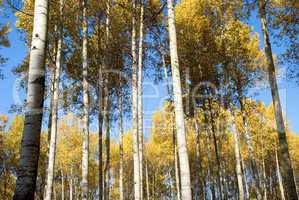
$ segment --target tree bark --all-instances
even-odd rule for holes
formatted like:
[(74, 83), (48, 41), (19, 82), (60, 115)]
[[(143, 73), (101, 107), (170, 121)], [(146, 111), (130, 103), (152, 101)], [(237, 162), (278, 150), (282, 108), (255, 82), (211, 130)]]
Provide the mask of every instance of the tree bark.
[(250, 132), (249, 132), (247, 115), (244, 107), (244, 103), (245, 97), (244, 99), (241, 83), (239, 79), (238, 80), (237, 86), (238, 94), (238, 102), (239, 100), (242, 116), (243, 124), (244, 128), (244, 132), (245, 140), (247, 147), (248, 155), (250, 166), (250, 170), (252, 175), (254, 187), (256, 194), (256, 196), (257, 200), (261, 200), (261, 195), (258, 172), (257, 170), (256, 163), (254, 159), (254, 151), (252, 142), (252, 138)]
[(109, 94), (107, 86), (107, 84), (105, 84), (105, 89), (104, 87), (105, 93), (105, 111), (105, 132), (106, 136), (105, 141), (105, 152), (106, 156), (104, 174), (105, 178), (104, 179), (104, 200), (109, 200), (110, 186), (110, 109), (109, 98)]
[(104, 97), (103, 92), (104, 83), (103, 78), (103, 74), (101, 62), (101, 58), (102, 58), (100, 53), (101, 45), (101, 27), (100, 29), (101, 23), (101, 17), (99, 13), (97, 24), (97, 51), (98, 49), (97, 55), (98, 75), (98, 89), (97, 93), (98, 97), (98, 178), (98, 196), (99, 200), (103, 200), (103, 101)]
[(88, 176), (89, 154), (89, 101), (88, 97), (89, 89), (89, 85), (87, 80), (88, 66), (87, 48), (88, 38), (88, 31), (87, 10), (87, 0), (83, 0), (82, 3), (83, 12), (82, 13), (83, 20), (82, 27), (83, 36), (82, 41), (83, 39), (82, 50), (82, 58), (83, 80), (83, 116), (82, 121), (83, 119), (83, 134), (82, 165), (82, 198), (83, 200), (87, 200), (88, 198)]
[(151, 196), (150, 198), (150, 193), (149, 178), (148, 168), (148, 164), (147, 159), (145, 165), (145, 169), (146, 183), (146, 192), (147, 200), (150, 200)]
[(170, 52), (172, 72), (173, 87), (174, 101), (175, 109), (176, 125), (178, 148), (179, 156), (180, 160), (181, 188), (182, 195), (182, 199), (187, 200), (192, 200), (191, 184), (190, 175), (189, 159), (188, 157), (187, 146), (185, 128), (184, 113), (183, 109), (182, 94), (181, 82), (180, 73), (179, 63), (177, 49), (177, 43), (175, 23), (175, 17), (173, 4), (172, 0), (167, 0), (168, 12), (169, 39), (170, 41)]
[[(178, 155), (176, 139), (175, 130), (174, 118), (174, 114), (171, 110), (170, 117), (170, 121), (172, 133), (173, 144), (173, 148), (174, 164), (176, 189), (177, 200), (181, 200), (181, 185), (180, 180), (179, 163), (179, 159)], [(171, 87), (168, 80), (168, 71), (165, 62), (164, 54), (162, 55), (162, 59), (164, 70), (165, 80), (166, 82), (169, 99), (171, 99)], [(171, 102), (173, 103), (172, 100)]]
[(288, 143), (287, 140), (286, 133), (280, 100), (277, 83), (275, 71), (275, 67), (273, 57), (268, 29), (267, 25), (266, 14), (266, 4), (265, 0), (259, 0), (259, 10), (262, 29), (264, 41), (264, 49), (266, 57), (267, 64), (268, 70), (268, 75), (271, 91), (275, 116), (277, 129), (279, 144), (278, 150), (278, 154), (280, 170), (285, 191), (286, 195), (286, 199), (291, 200), (298, 200), (298, 196), (296, 188), (295, 180), (291, 161), (289, 153)]
[(140, 164), (139, 147), (138, 126), (138, 93), (137, 66), (136, 45), (136, 0), (133, 0), (132, 3), (132, 50), (132, 100), (133, 130), (133, 152), (134, 174), (134, 199), (137, 200), (141, 200), (140, 187), (141, 189), (140, 178)]
[(196, 150), (195, 167), (196, 165), (195, 172), (195, 192), (194, 190), (195, 195), (195, 197), (194, 195), (195, 200), (198, 200), (205, 199), (205, 196), (203, 191), (202, 190), (204, 184), (202, 184), (201, 178), (203, 177), (201, 161), (200, 146), (200, 131), (198, 123), (196, 119), (195, 118), (194, 125), (196, 133)]
[(278, 159), (277, 150), (275, 150), (275, 155), (276, 167), (276, 171), (278, 183), (279, 184), (280, 196), (281, 200), (285, 200), (286, 199), (285, 196), (284, 190), (283, 186), (282, 179), (280, 172), (279, 163)]
[(72, 166), (70, 170), (69, 185), (69, 199), (72, 200), (73, 200), (73, 171)]
[(56, 60), (53, 83), (53, 92), (51, 100), (51, 125), (50, 132), (51, 130), (49, 146), (48, 165), (47, 174), (46, 191), (45, 200), (51, 200), (53, 184), (54, 169), (55, 163), (57, 132), (57, 125), (58, 117), (57, 115), (58, 111), (59, 89), (60, 78), (60, 74), (62, 63), (62, 56), (63, 34), (63, 12), (64, 0), (60, 0), (59, 3), (59, 7), (60, 16), (58, 28), (58, 33), (59, 37), (58, 42), (56, 54)]
[(139, 155), (140, 183), (140, 198), (143, 199), (143, 107), (142, 92), (143, 72), (143, 21), (144, 7), (141, 1), (140, 15), (140, 19), (139, 38), (139, 45), (138, 50), (139, 48), (138, 57), (138, 90), (137, 88), (138, 96), (138, 127), (139, 147)]
[(64, 174), (62, 170), (61, 171), (61, 200), (64, 200), (65, 193), (64, 180)]
[(240, 147), (239, 138), (239, 134), (237, 131), (235, 123), (235, 115), (233, 111), (232, 112), (233, 119), (232, 123), (231, 128), (234, 140), (234, 150), (236, 162), (236, 168), (237, 180), (239, 195), (239, 200), (243, 200), (245, 199), (244, 192), (244, 187), (242, 177), (241, 161), (240, 154)]
[(36, 183), (40, 144), (40, 136), (42, 121), (44, 97), (45, 73), (45, 58), (47, 35), (48, 9), (48, 0), (35, 0), (32, 40), (30, 54), (28, 78), (28, 87), (23, 135), (18, 169), (17, 174), (17, 178), (15, 191), (13, 199), (16, 200), (33, 200), (36, 187)]
[(102, 92), (103, 84), (103, 78), (102, 71), (101, 67), (99, 67), (98, 74), (99, 79), (98, 92), (98, 110), (99, 108), (98, 115), (98, 158), (98, 172), (99, 178), (98, 182), (99, 188), (99, 192), (98, 197), (99, 195), (99, 200), (102, 200), (103, 198), (103, 102), (102, 104), (104, 97)]

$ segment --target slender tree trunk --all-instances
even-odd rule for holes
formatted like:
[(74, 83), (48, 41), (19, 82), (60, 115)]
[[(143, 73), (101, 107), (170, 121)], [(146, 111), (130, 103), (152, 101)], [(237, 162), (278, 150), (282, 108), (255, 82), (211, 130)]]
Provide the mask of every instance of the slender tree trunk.
[(51, 130), (49, 146), (48, 165), (47, 174), (46, 191), (45, 200), (51, 200), (53, 184), (54, 169), (55, 163), (57, 132), (57, 124), (58, 118), (57, 114), (58, 112), (59, 88), (60, 78), (60, 74), (62, 63), (62, 56), (63, 34), (63, 27), (62, 23), (63, 19), (63, 12), (64, 0), (60, 0), (60, 16), (58, 28), (58, 32), (59, 36), (56, 54), (56, 60), (53, 83), (53, 92), (51, 100), (51, 126), (50, 130)]
[(199, 126), (197, 120), (195, 120), (194, 123), (196, 134), (196, 151), (195, 166), (196, 164), (195, 173), (195, 192), (194, 190), (195, 196), (193, 197), (197, 200), (205, 199), (205, 196), (203, 191), (202, 190), (204, 184), (202, 184), (201, 178), (203, 177), (201, 161), (200, 148), (200, 131)]
[(286, 131), (283, 118), (282, 111), (278, 89), (275, 71), (275, 67), (272, 52), (269, 33), (268, 30), (266, 18), (266, 0), (259, 0), (259, 6), (260, 18), (261, 22), (264, 41), (264, 51), (265, 51), (268, 70), (268, 74), (269, 82), (271, 90), (276, 122), (278, 137), (279, 141), (278, 154), (280, 170), (284, 187), (286, 191), (285, 190), (286, 195), (286, 199), (291, 200), (298, 200), (298, 197), (294, 175), (291, 160), (290, 158), (288, 144), (286, 135)]
[(36, 183), (40, 144), (40, 136), (42, 121), (44, 96), (45, 74), (45, 58), (47, 35), (48, 0), (35, 0), (34, 17), (31, 48), (30, 53), (28, 80), (28, 87), (24, 125), (19, 164), (17, 174), (16, 186), (13, 199), (16, 200), (33, 200), (36, 187)]
[(139, 155), (140, 183), (140, 198), (143, 199), (143, 107), (142, 94), (143, 68), (143, 17), (144, 7), (141, 1), (140, 15), (140, 19), (139, 38), (139, 45), (138, 50), (139, 48), (138, 57), (138, 90), (137, 88), (138, 96), (138, 127), (139, 147)]
[(232, 132), (234, 140), (234, 150), (236, 162), (236, 169), (237, 179), (239, 195), (239, 200), (243, 200), (245, 199), (244, 192), (244, 187), (242, 177), (241, 161), (240, 154), (240, 147), (239, 138), (239, 134), (237, 131), (235, 123), (235, 115), (233, 111), (232, 110), (232, 115), (234, 120), (233, 121), (231, 127), (232, 125)]
[(215, 154), (217, 165), (217, 184), (218, 186), (220, 199), (223, 199), (223, 192), (221, 178), (221, 166), (220, 155), (217, 142), (216, 131), (215, 123), (214, 118), (215, 120), (215, 115), (211, 112), (213, 112), (212, 109), (211, 99), (209, 99), (209, 107), (210, 111), (209, 111), (211, 123), (212, 133), (214, 146)]
[[(205, 139), (205, 152), (207, 156), (208, 160), (208, 164), (207, 175), (207, 186), (209, 195), (209, 199), (214, 200), (215, 198), (212, 191), (213, 191), (212, 180), (211, 173), (212, 169), (210, 147), (210, 139), (209, 141), (210, 132), (208, 118), (207, 113), (208, 112), (204, 111), (205, 129), (206, 134)], [(207, 194), (206, 196), (208, 196)]]
[(141, 189), (140, 176), (140, 164), (139, 147), (138, 126), (138, 93), (137, 66), (136, 45), (136, 0), (133, 0), (132, 3), (133, 14), (132, 19), (132, 72), (132, 106), (133, 114), (132, 112), (133, 118), (133, 151), (134, 173), (134, 199), (137, 200), (141, 200), (140, 187)]
[(83, 152), (82, 159), (82, 200), (87, 200), (88, 198), (88, 177), (89, 155), (89, 101), (88, 97), (89, 89), (88, 90), (89, 86), (87, 79), (88, 71), (87, 72), (88, 64), (87, 50), (88, 36), (88, 31), (87, 10), (87, 0), (83, 0), (82, 3), (83, 12), (82, 15), (83, 19), (82, 28), (83, 35), (82, 54), (82, 58), (83, 80), (83, 120), (83, 145), (82, 154)]
[(189, 159), (188, 157), (187, 146), (185, 129), (184, 114), (182, 98), (182, 93), (180, 73), (179, 63), (177, 49), (177, 43), (175, 23), (174, 9), (172, 0), (167, 0), (168, 10), (168, 23), (169, 29), (170, 51), (171, 63), (172, 71), (173, 89), (175, 110), (176, 124), (177, 137), (180, 166), (181, 181), (181, 185), (182, 199), (187, 200), (192, 200), (191, 184), (190, 175)]
[(72, 166), (70, 170), (69, 185), (69, 199), (72, 200), (73, 200), (73, 169)]
[(177, 199), (180, 200), (182, 199), (181, 187), (181, 183), (179, 161), (179, 157), (177, 148), (177, 144), (175, 132), (174, 123), (174, 116), (172, 113), (171, 120), (172, 128), (173, 146), (174, 163), (175, 171), (176, 189)]
[(64, 200), (65, 193), (64, 180), (64, 174), (62, 170), (61, 171), (61, 199)]
[[(170, 118), (171, 122), (170, 121), (172, 131), (173, 145), (174, 166), (175, 174), (176, 190), (177, 200), (181, 200), (181, 188), (179, 166), (177, 146), (176, 140), (174, 119), (174, 114), (171, 110), (170, 116), (171, 114)], [(163, 54), (162, 56), (162, 59), (164, 70), (165, 79), (167, 87), (167, 90), (168, 94), (170, 100), (171, 98), (171, 87), (168, 80), (168, 72), (167, 67), (165, 63), (165, 59)]]
[(98, 75), (98, 92), (97, 90), (98, 96), (98, 192), (99, 190), (98, 195), (99, 200), (103, 200), (103, 101), (104, 97), (103, 92), (104, 83), (103, 78), (103, 73), (102, 69), (101, 60), (102, 58), (100, 54), (101, 44), (101, 27), (100, 29), (101, 23), (101, 16), (99, 15), (97, 20), (97, 34), (98, 38), (97, 43), (97, 51), (98, 49), (97, 55)]
[[(124, 200), (124, 183), (123, 170), (124, 166), (123, 157), (123, 114), (122, 116), (123, 109), (122, 96), (121, 85), (120, 83), (120, 86), (118, 96), (118, 103), (119, 115), (118, 120), (119, 124), (120, 138), (119, 151), (120, 149), (120, 161), (119, 178), (119, 186), (120, 200)], [(119, 81), (121, 82), (121, 78)]]
[(109, 97), (108, 99), (109, 94), (107, 86), (107, 84), (106, 83), (104, 90), (106, 90), (105, 93), (106, 98), (105, 105), (106, 109), (105, 110), (105, 126), (106, 130), (105, 146), (106, 159), (105, 163), (104, 176), (105, 176), (104, 181), (104, 198), (105, 200), (109, 200), (110, 186), (110, 110)]
[(281, 176), (280, 171), (278, 158), (277, 151), (276, 149), (275, 153), (276, 167), (276, 171), (278, 183), (279, 184), (280, 196), (281, 200), (285, 200), (286, 199), (285, 196), (283, 185)]
[(244, 132), (245, 140), (247, 147), (248, 155), (250, 166), (250, 170), (252, 175), (254, 187), (256, 194), (256, 196), (257, 200), (261, 200), (261, 194), (259, 182), (259, 178), (257, 170), (256, 163), (254, 159), (254, 151), (252, 142), (252, 138), (250, 132), (249, 132), (247, 115), (244, 106), (244, 102), (245, 98), (244, 98), (242, 89), (241, 84), (239, 79), (237, 85), (238, 94), (238, 98), (240, 105), (242, 116), (243, 124), (244, 128)]
[[(241, 164), (241, 168), (243, 180), (245, 192), (245, 199), (249, 199), (250, 198), (248, 183), (246, 175), (245, 167), (243, 158), (241, 153), (240, 154)], [(239, 151), (241, 152), (241, 150)]]
[(263, 177), (263, 200), (267, 200), (267, 194), (266, 179), (266, 175), (265, 166), (265, 162), (264, 155), (262, 159), (262, 163)]
[(101, 66), (98, 71), (99, 82), (98, 89), (98, 110), (99, 108), (98, 115), (98, 137), (99, 135), (98, 142), (98, 172), (99, 180), (98, 178), (99, 192), (99, 200), (102, 200), (103, 198), (103, 151), (102, 153), (103, 149), (103, 102), (102, 104), (104, 97), (102, 92), (103, 84), (103, 78)]
[(145, 173), (146, 177), (146, 189), (147, 195), (146, 193), (147, 199), (148, 200), (150, 200), (150, 193), (149, 178), (148, 167), (148, 163), (146, 159), (145, 170), (146, 175)]

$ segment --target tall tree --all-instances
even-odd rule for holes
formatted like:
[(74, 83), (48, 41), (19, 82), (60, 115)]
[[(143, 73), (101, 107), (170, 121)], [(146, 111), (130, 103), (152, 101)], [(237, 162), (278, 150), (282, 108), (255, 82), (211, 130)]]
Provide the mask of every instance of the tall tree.
[(143, 72), (143, 38), (144, 14), (144, 7), (143, 2), (141, 2), (140, 13), (140, 19), (139, 36), (138, 57), (138, 87), (137, 91), (138, 95), (138, 127), (139, 147), (139, 156), (140, 182), (140, 198), (143, 199), (143, 107), (142, 92)]
[(132, 106), (133, 114), (132, 112), (133, 118), (133, 158), (134, 166), (133, 164), (134, 174), (134, 199), (137, 200), (141, 200), (140, 187), (141, 189), (140, 176), (140, 165), (139, 146), (138, 125), (138, 72), (137, 65), (136, 44), (136, 0), (133, 0), (132, 3), (132, 45), (131, 49), (132, 53)]
[(87, 0), (83, 0), (82, 3), (82, 31), (83, 35), (82, 40), (82, 67), (83, 83), (82, 81), (83, 89), (83, 119), (82, 117), (83, 123), (83, 139), (82, 160), (82, 198), (83, 200), (87, 200), (88, 198), (88, 177), (89, 155), (89, 86), (87, 78), (88, 74), (88, 59), (87, 55), (88, 41), (88, 31), (87, 10)]
[(25, 117), (23, 136), (19, 163), (17, 177), (15, 192), (13, 199), (16, 200), (33, 200), (36, 187), (36, 183), (40, 145), (40, 135), (42, 122), (44, 95), (45, 73), (45, 58), (47, 35), (48, 11), (48, 0), (36, 0), (34, 8), (34, 17), (31, 48), (30, 51), (30, 55), (28, 77), (28, 86)]
[(62, 63), (62, 56), (63, 34), (63, 12), (64, 0), (60, 0), (59, 3), (59, 18), (60, 18), (58, 22), (59, 24), (57, 29), (58, 31), (58, 37), (59, 37), (57, 46), (56, 55), (56, 62), (53, 78), (54, 76), (53, 83), (53, 92), (51, 100), (51, 125), (50, 132), (51, 130), (50, 138), (49, 151), (48, 160), (47, 179), (45, 195), (45, 200), (51, 200), (53, 184), (54, 170), (55, 163), (56, 145), (57, 131), (57, 127), (58, 115), (57, 117), (58, 107), (59, 86), (60, 80), (60, 74)]
[(259, 0), (259, 11), (264, 41), (264, 49), (266, 57), (266, 61), (268, 72), (268, 77), (271, 90), (272, 97), (274, 110), (275, 113), (276, 125), (278, 136), (279, 143), (278, 150), (279, 165), (284, 186), (286, 195), (286, 199), (291, 200), (297, 200), (298, 198), (294, 176), (291, 160), (290, 158), (285, 126), (282, 111), (278, 89), (275, 68), (272, 51), (269, 33), (267, 23), (267, 18), (266, 20), (267, 15), (266, 10), (267, 2), (264, 0)]
[(187, 150), (187, 146), (185, 129), (184, 114), (182, 96), (182, 91), (180, 73), (179, 63), (177, 49), (177, 43), (175, 21), (175, 16), (173, 4), (172, 0), (167, 0), (168, 14), (168, 23), (170, 46), (170, 54), (171, 60), (172, 76), (173, 90), (175, 110), (176, 124), (177, 137), (179, 157), (180, 167), (181, 183), (181, 187), (182, 199), (187, 200), (191, 200), (192, 198), (191, 186), (190, 171), (188, 154)]

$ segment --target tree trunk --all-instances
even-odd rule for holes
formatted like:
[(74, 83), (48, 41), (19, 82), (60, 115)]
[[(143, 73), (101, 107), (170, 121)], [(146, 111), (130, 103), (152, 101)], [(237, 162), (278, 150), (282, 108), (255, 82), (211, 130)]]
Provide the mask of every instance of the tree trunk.
[(285, 200), (286, 199), (285, 196), (283, 185), (281, 176), (280, 172), (279, 163), (278, 159), (277, 150), (275, 150), (275, 154), (276, 166), (276, 171), (278, 183), (279, 184), (280, 196), (281, 200)]
[(243, 200), (245, 199), (244, 194), (244, 189), (242, 177), (241, 163), (240, 152), (239, 134), (237, 131), (235, 123), (235, 115), (233, 111), (232, 112), (233, 119), (232, 124), (232, 132), (234, 140), (234, 150), (236, 162), (236, 168), (237, 180), (239, 195), (239, 200)]
[(264, 155), (262, 159), (262, 163), (263, 177), (263, 200), (267, 200), (267, 194), (266, 179), (266, 175), (265, 166), (265, 162)]
[(61, 172), (61, 200), (64, 200), (65, 193), (64, 182), (64, 175), (62, 169)]
[(286, 191), (285, 190), (286, 195), (286, 199), (291, 200), (298, 200), (298, 198), (295, 181), (293, 170), (289, 153), (288, 142), (287, 143), (286, 131), (283, 118), (282, 111), (278, 89), (275, 71), (274, 63), (269, 35), (268, 30), (266, 18), (266, 4), (265, 0), (259, 0), (259, 8), (260, 18), (261, 22), (264, 41), (264, 51), (265, 51), (268, 70), (268, 75), (271, 91), (276, 122), (278, 137), (279, 141), (278, 154), (280, 170), (284, 187)]
[[(205, 138), (205, 142), (206, 144), (204, 145), (205, 149), (205, 152), (207, 156), (208, 160), (207, 176), (207, 187), (209, 191), (208, 191), (206, 196), (209, 196), (209, 199), (214, 200), (215, 200), (215, 197), (213, 196), (212, 187), (213, 189), (212, 182), (211, 173), (212, 169), (210, 147), (210, 139), (209, 141), (210, 133), (209, 124), (208, 120), (207, 111), (206, 112), (204, 107), (204, 111), (205, 129), (206, 134)], [(210, 195), (207, 194), (209, 193)]]
[(103, 198), (103, 151), (102, 153), (103, 149), (103, 102), (102, 104), (104, 97), (102, 92), (103, 84), (103, 79), (102, 70), (100, 66), (98, 73), (99, 80), (98, 91), (98, 110), (99, 108), (98, 115), (98, 137), (99, 135), (98, 142), (98, 174), (99, 178), (98, 182), (99, 188), (99, 192), (98, 197), (99, 195), (99, 200), (102, 200)]
[(98, 49), (97, 55), (98, 75), (98, 92), (97, 90), (98, 96), (98, 178), (98, 196), (99, 200), (103, 200), (103, 98), (104, 100), (103, 89), (104, 85), (102, 68), (101, 61), (102, 58), (100, 53), (101, 45), (101, 38), (100, 40), (101, 34), (101, 27), (100, 29), (101, 23), (101, 17), (99, 14), (97, 24), (97, 34), (98, 38), (97, 43), (97, 51)]
[[(120, 161), (119, 178), (119, 186), (120, 200), (124, 200), (124, 186), (123, 167), (124, 164), (123, 159), (123, 118), (122, 111), (123, 113), (122, 95), (121, 84), (120, 85), (119, 91), (120, 90), (118, 94), (118, 103), (119, 115), (118, 120), (119, 124), (120, 140), (119, 148), (120, 154)], [(120, 81), (119, 79), (120, 83), (121, 83), (121, 79)]]
[(247, 147), (248, 155), (250, 166), (250, 170), (252, 175), (254, 187), (256, 194), (256, 196), (257, 200), (261, 200), (261, 194), (259, 182), (259, 178), (257, 170), (256, 163), (254, 159), (254, 151), (252, 142), (252, 138), (250, 132), (249, 132), (247, 115), (244, 106), (244, 98), (241, 84), (239, 78), (238, 80), (237, 86), (238, 94), (238, 98), (240, 105), (242, 116), (243, 124), (244, 128), (244, 132), (245, 140)]
[(73, 200), (73, 171), (72, 166), (70, 170), (69, 185), (69, 199), (72, 200)]
[(140, 176), (140, 166), (139, 147), (138, 126), (138, 93), (137, 66), (136, 45), (136, 0), (132, 0), (132, 15), (133, 13), (132, 20), (132, 70), (132, 108), (133, 114), (132, 112), (133, 118), (133, 147), (134, 177), (134, 199), (137, 200), (141, 200), (140, 187), (141, 189)]
[(48, 2), (48, 0), (35, 0), (32, 40), (30, 54), (28, 78), (28, 86), (24, 127), (19, 164), (17, 174), (17, 178), (15, 191), (13, 199), (16, 200), (33, 200), (36, 187), (36, 181), (38, 164), (40, 145), (40, 136), (42, 121), (44, 96), (45, 74), (45, 58), (47, 35)]
[(195, 172), (195, 192), (194, 190), (195, 195), (195, 197), (194, 195), (195, 200), (198, 200), (205, 199), (205, 196), (203, 190), (202, 192), (203, 185), (201, 180), (203, 176), (202, 169), (201, 161), (200, 148), (200, 131), (198, 123), (196, 119), (195, 118), (194, 125), (196, 133), (196, 150), (195, 167), (196, 165)]
[(147, 199), (148, 200), (150, 200), (150, 193), (149, 178), (148, 167), (148, 163), (146, 159), (145, 170), (146, 175), (145, 173), (146, 177), (146, 189), (147, 195), (146, 193)]
[(169, 39), (170, 41), (170, 52), (172, 72), (173, 87), (174, 101), (175, 108), (176, 126), (178, 147), (180, 166), (181, 181), (181, 185), (182, 199), (187, 200), (192, 200), (191, 184), (190, 175), (189, 159), (188, 157), (187, 146), (185, 128), (184, 115), (182, 97), (182, 93), (180, 73), (178, 56), (177, 49), (177, 43), (175, 23), (174, 10), (173, 4), (172, 0), (167, 0), (168, 10)]
[(209, 98), (208, 100), (209, 104), (209, 108), (210, 120), (211, 128), (213, 139), (215, 154), (217, 165), (217, 184), (218, 186), (220, 199), (223, 199), (223, 191), (221, 177), (221, 160), (219, 151), (217, 141), (216, 135), (215, 118), (216, 117), (214, 113), (213, 114), (211, 99)]
[(144, 8), (141, 1), (140, 15), (140, 19), (139, 38), (139, 45), (138, 50), (139, 48), (138, 57), (138, 90), (137, 88), (138, 96), (138, 127), (139, 147), (139, 155), (140, 183), (140, 198), (143, 199), (143, 108), (142, 93), (142, 89), (143, 73), (142, 75), (143, 69), (143, 16)]
[(82, 200), (87, 200), (88, 198), (88, 181), (89, 149), (89, 101), (88, 97), (89, 89), (89, 85), (87, 80), (88, 66), (87, 48), (88, 38), (88, 31), (87, 10), (87, 0), (83, 0), (82, 3), (83, 13), (82, 33), (83, 31), (82, 58), (83, 80), (83, 120), (83, 145), (82, 154), (83, 152), (82, 159)]
[[(176, 190), (177, 200), (181, 200), (181, 188), (179, 166), (177, 146), (176, 139), (174, 123), (174, 114), (171, 110), (170, 116), (171, 114), (170, 118), (171, 122), (170, 121), (171, 126), (173, 142), (173, 147), (174, 165), (175, 174)], [(171, 98), (171, 90), (170, 85), (168, 79), (168, 71), (165, 62), (164, 53), (162, 56), (162, 59), (164, 70), (165, 79), (167, 87), (167, 91), (169, 98), (170, 100)]]
[(110, 186), (110, 109), (109, 98), (109, 94), (107, 86), (107, 84), (105, 84), (105, 89), (104, 87), (105, 93), (105, 111), (105, 128), (106, 128), (105, 132), (106, 136), (105, 141), (105, 152), (106, 156), (104, 174), (105, 178), (104, 179), (104, 200), (109, 200)]
[(50, 130), (51, 132), (50, 137), (49, 148), (48, 163), (47, 176), (46, 191), (45, 200), (51, 200), (53, 184), (54, 169), (55, 163), (57, 132), (57, 125), (58, 117), (57, 115), (58, 111), (59, 89), (60, 78), (60, 74), (62, 63), (62, 56), (63, 34), (63, 12), (64, 0), (60, 0), (60, 16), (58, 28), (58, 32), (59, 36), (56, 54), (56, 60), (53, 83), (53, 92), (51, 100), (51, 126)]

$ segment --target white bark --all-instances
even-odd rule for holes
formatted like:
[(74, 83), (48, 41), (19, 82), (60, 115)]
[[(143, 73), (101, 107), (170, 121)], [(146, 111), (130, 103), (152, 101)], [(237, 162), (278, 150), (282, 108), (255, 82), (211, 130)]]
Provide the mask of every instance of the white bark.
[(143, 199), (143, 107), (142, 94), (142, 90), (143, 74), (142, 76), (143, 68), (143, 14), (144, 10), (143, 5), (141, 5), (140, 16), (140, 20), (139, 39), (139, 45), (138, 50), (139, 48), (138, 57), (138, 90), (137, 88), (138, 96), (138, 127), (139, 147), (139, 156), (140, 182), (140, 198)]
[(40, 143), (40, 136), (42, 121), (43, 110), (45, 75), (45, 57), (47, 36), (48, 0), (35, 0), (32, 40), (30, 54), (28, 78), (28, 87), (24, 127), (20, 157), (17, 175), (16, 187), (13, 199), (16, 200), (23, 200), (34, 199), (34, 194), (36, 186), (36, 181), (38, 164)]
[(61, 200), (64, 200), (65, 193), (64, 182), (64, 175), (62, 169), (61, 172)]
[(181, 187), (182, 199), (187, 200), (192, 200), (191, 184), (190, 175), (189, 159), (188, 157), (187, 146), (185, 128), (184, 113), (183, 109), (182, 94), (181, 82), (180, 73), (179, 63), (177, 49), (177, 43), (175, 23), (175, 17), (173, 4), (172, 0), (167, 0), (168, 12), (168, 19), (170, 47), (170, 52), (172, 72), (173, 88), (174, 99), (175, 111), (176, 123), (177, 139), (179, 156), (181, 181)]
[(51, 109), (51, 129), (49, 149), (48, 161), (47, 178), (45, 196), (45, 200), (51, 200), (53, 184), (54, 169), (55, 163), (57, 132), (57, 127), (58, 115), (57, 117), (58, 108), (59, 92), (60, 74), (62, 63), (62, 56), (63, 34), (63, 28), (62, 24), (63, 16), (63, 12), (64, 0), (60, 0), (60, 16), (58, 28), (59, 39), (58, 40), (56, 56), (56, 60), (53, 83), (53, 94)]
[(140, 187), (140, 174), (139, 147), (138, 126), (138, 93), (137, 89), (138, 89), (137, 70), (137, 66), (136, 45), (136, 0), (133, 0), (132, 3), (133, 14), (132, 19), (132, 72), (132, 106), (133, 114), (132, 112), (133, 118), (133, 153), (134, 181), (134, 199), (137, 200), (141, 200)]
[(89, 85), (87, 80), (88, 70), (87, 72), (88, 66), (87, 48), (88, 38), (88, 31), (87, 10), (87, 0), (83, 0), (82, 2), (83, 10), (83, 18), (82, 29), (83, 35), (82, 54), (82, 58), (83, 80), (83, 120), (83, 145), (82, 154), (83, 152), (82, 159), (82, 200), (87, 200), (88, 198), (88, 180), (89, 150), (89, 99), (88, 95), (89, 91), (88, 92)]
[[(174, 114), (172, 111), (170, 114), (170, 120), (172, 134), (173, 140), (173, 153), (174, 165), (176, 184), (176, 192), (177, 200), (181, 200), (181, 188), (179, 166), (179, 159), (177, 150), (177, 146), (175, 133), (174, 122)], [(163, 54), (162, 56), (162, 60), (164, 69), (165, 80), (166, 82), (168, 95), (171, 100), (171, 92), (170, 85), (168, 79), (168, 72), (167, 67), (165, 63), (165, 59)]]
[(70, 170), (69, 185), (69, 199), (72, 200), (73, 200), (73, 173), (72, 169), (73, 171), (72, 166)]
[(235, 117), (233, 111), (232, 113), (233, 119), (231, 127), (232, 135), (233, 133), (234, 143), (234, 150), (236, 162), (236, 169), (237, 179), (239, 194), (239, 200), (243, 200), (245, 199), (244, 192), (244, 187), (242, 177), (241, 161), (240, 154), (239, 134), (237, 131), (235, 123)]

